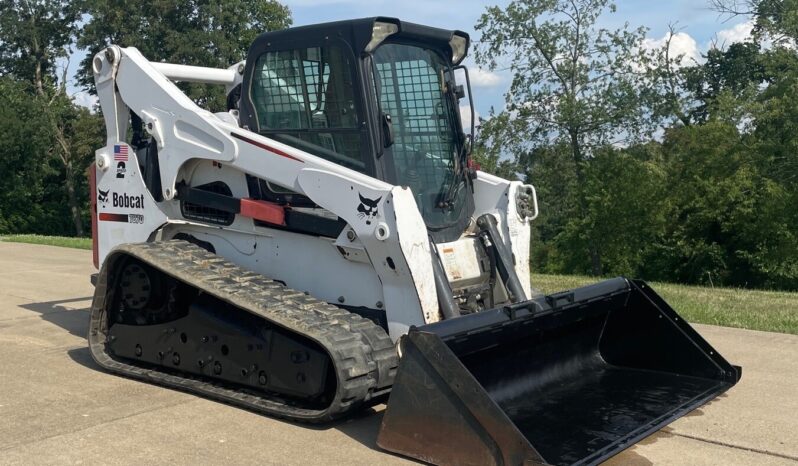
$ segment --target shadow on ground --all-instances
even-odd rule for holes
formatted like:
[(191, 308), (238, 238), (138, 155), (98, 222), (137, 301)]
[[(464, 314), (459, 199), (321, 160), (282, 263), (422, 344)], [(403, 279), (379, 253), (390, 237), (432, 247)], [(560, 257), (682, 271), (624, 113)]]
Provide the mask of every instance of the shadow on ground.
[(80, 365), (90, 369), (102, 372), (106, 372), (96, 363), (92, 357), (90, 352), (88, 346), (83, 347), (74, 348), (67, 351), (68, 356), (75, 362)]
[(38, 313), (39, 313), (42, 319), (64, 329), (71, 334), (82, 338), (86, 338), (89, 319), (89, 308), (76, 308), (66, 306), (69, 304), (90, 301), (92, 296), (61, 300), (32, 303), (20, 305), (21, 308)]
[(373, 450), (387, 454), (393, 454), (381, 449), (377, 444), (377, 438), (381, 423), (384, 414), (384, 410), (376, 410), (373, 408), (368, 408), (358, 413), (348, 419), (343, 421), (338, 425), (335, 428), (365, 446)]
[[(388, 454), (392, 454), (379, 448), (376, 442), (384, 411), (372, 408), (366, 408), (345, 419), (322, 425), (312, 425), (290, 422), (295, 425), (310, 430), (321, 430), (336, 429), (369, 449)], [(68, 355), (74, 362), (90, 369), (102, 372), (106, 372), (95, 362), (87, 347), (69, 349)], [(275, 422), (289, 422), (291, 421), (275, 420)], [(232, 405), (231, 409), (242, 409)], [(172, 388), (162, 388), (167, 391)], [(266, 416), (262, 417), (270, 419)]]
[[(37, 313), (42, 320), (52, 323), (70, 334), (82, 338), (86, 338), (89, 320), (89, 308), (76, 308), (68, 305), (75, 303), (90, 301), (91, 297), (76, 298), (52, 301), (31, 303), (20, 305), (21, 308)], [(309, 430), (321, 430), (336, 429), (370, 449), (386, 453), (377, 446), (376, 440), (383, 414), (383, 409), (367, 408), (345, 419), (322, 425), (295, 424)], [(73, 362), (90, 369), (102, 372), (106, 372), (95, 362), (90, 353), (88, 346), (69, 349), (66, 354)], [(240, 409), (235, 406), (230, 409)], [(171, 388), (162, 388), (167, 391)], [(275, 422), (288, 422), (276, 420)]]
[(366, 408), (342, 420), (336, 421), (328, 425), (312, 426), (296, 424), (307, 429), (318, 430), (336, 429), (369, 449), (385, 454), (401, 458), (411, 463), (421, 464), (410, 458), (404, 457), (382, 449), (377, 444), (377, 438), (385, 410), (380, 406), (374, 408)]

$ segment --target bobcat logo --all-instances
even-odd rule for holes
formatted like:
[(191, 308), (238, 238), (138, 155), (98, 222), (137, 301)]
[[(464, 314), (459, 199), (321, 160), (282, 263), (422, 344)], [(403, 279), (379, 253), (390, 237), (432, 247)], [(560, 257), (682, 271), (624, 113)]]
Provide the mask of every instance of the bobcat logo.
[(382, 197), (375, 199), (370, 199), (363, 196), (359, 193), (360, 203), (357, 208), (359, 218), (366, 218), (366, 225), (371, 225), (371, 219), (375, 218), (378, 214), (378, 204)]
[(108, 194), (110, 190), (103, 191), (98, 188), (98, 202), (102, 203), (104, 206), (108, 201)]

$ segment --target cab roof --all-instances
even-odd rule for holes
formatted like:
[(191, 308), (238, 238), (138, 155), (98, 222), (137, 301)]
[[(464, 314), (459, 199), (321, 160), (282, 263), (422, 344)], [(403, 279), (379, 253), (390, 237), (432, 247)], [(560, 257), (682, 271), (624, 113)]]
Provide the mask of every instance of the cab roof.
[(255, 52), (259, 54), (269, 50), (275, 50), (296, 47), (298, 42), (322, 44), (327, 40), (334, 37), (338, 37), (351, 44), (353, 50), (356, 54), (363, 53), (372, 36), (375, 22), (393, 23), (399, 28), (398, 33), (391, 35), (391, 40), (403, 40), (427, 44), (437, 49), (449, 51), (448, 57), (452, 57), (450, 42), (455, 35), (462, 37), (466, 40), (466, 50), (471, 41), (467, 33), (457, 30), (450, 30), (421, 25), (389, 17), (371, 17), (365, 18), (323, 23), (296, 27), (263, 33), (256, 38), (250, 49), (250, 53)]

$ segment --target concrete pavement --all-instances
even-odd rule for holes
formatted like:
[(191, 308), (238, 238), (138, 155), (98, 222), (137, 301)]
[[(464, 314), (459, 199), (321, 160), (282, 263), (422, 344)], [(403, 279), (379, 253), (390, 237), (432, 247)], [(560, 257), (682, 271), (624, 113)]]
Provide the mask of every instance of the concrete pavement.
[[(87, 351), (85, 338), (91, 295), (89, 276), (93, 271), (90, 252), (54, 247), (0, 242), (0, 464), (281, 464), (409, 464), (403, 459), (380, 451), (375, 442), (382, 407), (331, 427), (315, 428), (283, 422), (190, 395), (100, 372)], [(704, 326), (696, 327), (729, 360), (744, 367), (743, 380), (727, 394), (611, 459), (610, 464), (798, 464), (798, 336)]]

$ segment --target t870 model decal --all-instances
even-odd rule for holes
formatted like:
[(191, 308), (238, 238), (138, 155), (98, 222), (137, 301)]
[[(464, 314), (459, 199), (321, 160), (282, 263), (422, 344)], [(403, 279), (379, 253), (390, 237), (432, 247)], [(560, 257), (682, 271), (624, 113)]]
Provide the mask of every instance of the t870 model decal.
[(144, 216), (141, 214), (131, 214), (109, 213), (99, 213), (99, 221), (107, 221), (127, 223), (136, 224), (144, 224)]

